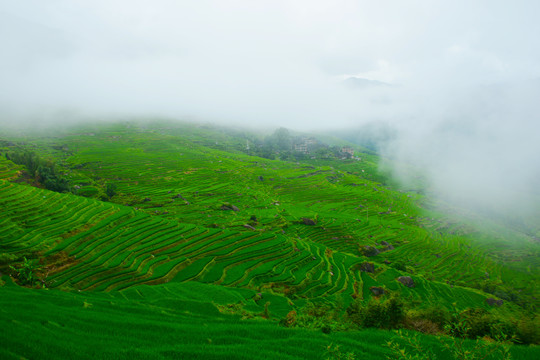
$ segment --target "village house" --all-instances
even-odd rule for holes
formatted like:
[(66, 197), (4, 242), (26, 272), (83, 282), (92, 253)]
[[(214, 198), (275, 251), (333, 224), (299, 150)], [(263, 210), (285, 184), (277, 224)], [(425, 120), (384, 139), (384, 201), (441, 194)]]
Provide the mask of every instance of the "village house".
[(341, 153), (348, 154), (352, 157), (354, 156), (354, 150), (353, 148), (348, 146), (344, 146), (341, 151), (343, 152)]

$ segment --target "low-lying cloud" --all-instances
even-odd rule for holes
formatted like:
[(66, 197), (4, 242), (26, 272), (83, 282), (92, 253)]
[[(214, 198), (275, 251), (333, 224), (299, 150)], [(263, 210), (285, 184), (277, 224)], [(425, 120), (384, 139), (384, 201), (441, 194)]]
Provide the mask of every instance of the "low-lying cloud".
[[(511, 84), (507, 83), (481, 87), (453, 98), (453, 107), (432, 122), (429, 117), (415, 121), (415, 126), (403, 126), (393, 140), (383, 145), (382, 152), (400, 163), (409, 163), (414, 165), (428, 181), (432, 192), (449, 201), (460, 205), (495, 214), (511, 215), (515, 217), (531, 215), (532, 211), (538, 211), (540, 198), (540, 161), (539, 122), (540, 106), (537, 97), (540, 92), (540, 80)], [(406, 183), (411, 182), (412, 172), (402, 172), (397, 166), (393, 173)]]

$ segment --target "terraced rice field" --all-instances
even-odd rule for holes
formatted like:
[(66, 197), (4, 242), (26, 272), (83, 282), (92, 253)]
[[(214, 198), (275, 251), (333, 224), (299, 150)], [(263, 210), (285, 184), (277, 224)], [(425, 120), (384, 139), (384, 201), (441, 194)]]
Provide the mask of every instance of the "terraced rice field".
[[(0, 187), (3, 208), (11, 224), (2, 235), (2, 253), (25, 254), (40, 251), (44, 253), (44, 265), (48, 270), (47, 284), (52, 288), (105, 291), (119, 290), (143, 284), (193, 281), (259, 290), (273, 287), (277, 284), (285, 284), (296, 289), (296, 296), (312, 299), (340, 296), (347, 303), (353, 300), (355, 282), (362, 289), (363, 278), (370, 277), (370, 286), (392, 284), (400, 274), (393, 269), (382, 266), (384, 270), (381, 274), (361, 275), (355, 266), (364, 261), (355, 256), (337, 252), (329, 256), (328, 248), (315, 242), (299, 239), (293, 240), (278, 234), (202, 228), (153, 216), (128, 208), (71, 195), (59, 194), (2, 181)], [(410, 295), (437, 302), (441, 300), (432, 296), (426, 297), (430, 292), (419, 288)], [(70, 259), (70, 264), (58, 266), (54, 261), (60, 252)], [(365, 287), (361, 296), (368, 300), (372, 294)], [(477, 296), (470, 292), (476, 303), (481, 304), (485, 297)], [(44, 212), (39, 205), (45, 201), (47, 206)], [(40, 221), (34, 221), (33, 212)], [(63, 211), (68, 206), (70, 213)], [(450, 297), (449, 303), (456, 299)]]
[[(492, 296), (467, 286), (489, 278), (494, 281), (514, 280), (513, 286), (529, 297), (537, 294), (536, 280), (539, 270), (527, 256), (538, 253), (537, 247), (512, 253), (518, 261), (512, 267), (498, 257), (507, 248), (502, 239), (500, 250), (490, 248), (475, 228), (455, 224), (421, 207), (421, 195), (399, 191), (382, 182), (372, 158), (366, 154), (365, 160), (286, 162), (253, 157), (241, 152), (245, 140), (195, 127), (165, 128), (161, 125), (148, 128), (131, 124), (117, 124), (97, 129), (77, 129), (60, 136), (36, 140), (35, 147), (57, 162), (59, 168), (79, 194), (96, 194), (90, 197), (56, 193), (19, 183), (23, 169), (0, 156), (0, 253), (6, 258), (20, 260), (24, 257), (38, 260), (46, 285), (67, 302), (84, 297), (107, 308), (117, 302), (140, 300), (143, 313), (155, 305), (167, 313), (171, 311), (183, 324), (190, 318), (178, 311), (193, 305), (201, 312), (188, 315), (210, 322), (216, 315), (216, 304), (231, 306), (240, 301), (244, 309), (260, 314), (269, 309), (275, 322), (294, 310), (300, 312), (305, 303), (340, 304), (345, 309), (355, 298), (368, 302), (374, 297), (371, 287), (379, 287), (425, 307), (431, 305), (461, 309), (472, 307), (489, 309), (485, 299)], [(103, 202), (105, 184), (116, 184), (116, 194)], [(408, 288), (395, 279), (403, 275), (412, 276), (416, 286)], [(361, 271), (366, 261), (374, 264), (374, 272)], [(238, 331), (237, 320), (219, 320)], [(277, 336), (283, 340), (292, 335), (280, 330)], [(193, 291), (210, 292), (196, 299)], [(340, 341), (351, 346), (354, 342), (344, 336)], [(511, 303), (500, 311), (516, 311)], [(220, 350), (204, 349), (210, 354), (221, 355)], [(297, 358), (295, 350), (288, 348), (290, 358)], [(212, 332), (212, 345), (229, 339), (217, 340)], [(297, 354), (310, 353), (305, 345)], [(376, 252), (367, 254), (366, 245)]]
[[(122, 202), (127, 199), (132, 205), (149, 213), (189, 223), (241, 230), (251, 214), (258, 218), (258, 228), (268, 231), (284, 231), (290, 237), (308, 238), (336, 250), (357, 255), (359, 245), (371, 245), (385, 241), (393, 244), (404, 239), (417, 239), (421, 247), (426, 238), (432, 237), (428, 229), (422, 232), (418, 227), (418, 210), (406, 195), (390, 191), (369, 180), (327, 167), (315, 171), (309, 166), (284, 166), (282, 162), (274, 162), (263, 159), (254, 160), (242, 155), (211, 151), (195, 144), (185, 146), (167, 136), (159, 147), (154, 140), (145, 140), (148, 134), (138, 136), (138, 149), (126, 148), (121, 139), (110, 140), (110, 135), (98, 140), (110, 141), (111, 147), (92, 147), (82, 150), (68, 161), (73, 165), (84, 164), (81, 172), (89, 176), (96, 176), (118, 184), (119, 192), (130, 196), (120, 197), (114, 201)], [(434, 253), (444, 252), (445, 258), (452, 255), (454, 267), (443, 271), (428, 269), (434, 276), (455, 279), (455, 268), (465, 273), (459, 276), (459, 280), (466, 281), (482, 278), (490, 264), (486, 264), (484, 259), (478, 263), (471, 263), (469, 259), (477, 254), (467, 254), (467, 249), (449, 249), (447, 245), (465, 241), (445, 234), (440, 245), (436, 243), (432, 247)], [(425, 251), (420, 252), (410, 243), (403, 246), (411, 265), (423, 266), (427, 257)], [(318, 226), (309, 228), (295, 223), (303, 217), (318, 215)], [(240, 208), (240, 212), (216, 211), (222, 203), (230, 203)], [(77, 141), (81, 150), (85, 139), (78, 137)], [(338, 183), (329, 182), (328, 177), (338, 177)]]
[[(378, 283), (376, 274), (370, 275), (374, 284), (390, 283), (396, 289), (395, 280), (400, 274), (380, 262), (400, 260), (428, 279), (444, 283), (449, 280), (464, 283), (482, 278), (488, 269), (492, 277), (499, 277), (501, 268), (479, 250), (470, 248), (466, 239), (431, 230), (437, 223), (420, 216), (420, 211), (409, 195), (393, 191), (352, 171), (343, 171), (327, 165), (321, 167), (267, 160), (208, 148), (209, 139), (186, 143), (184, 139), (141, 129), (118, 128), (98, 133), (73, 135), (61, 139), (63, 148), (77, 148), (76, 153), (66, 158), (63, 166), (74, 182), (99, 187), (99, 183), (112, 182), (118, 185), (118, 195), (112, 199), (119, 203), (130, 201), (128, 207), (72, 196), (65, 202), (63, 196), (3, 182), (5, 208), (24, 215), (26, 221), (6, 230), (36, 227), (19, 238), (8, 232), (11, 241), (5, 243), (6, 251), (41, 250), (52, 262), (60, 251), (73, 261), (70, 265), (51, 270), (48, 277), (51, 286), (87, 290), (113, 291), (141, 284), (156, 284), (174, 281), (196, 281), (257, 289), (283, 284), (294, 287), (296, 296), (309, 298), (344, 297), (346, 303), (351, 302), (355, 283), (361, 290), (363, 279), (355, 265), (367, 260), (361, 253), (363, 245), (379, 246), (386, 241), (395, 248), (372, 258), (380, 270), (393, 275)], [(223, 211), (220, 206), (227, 203), (237, 206), (239, 211)], [(303, 224), (303, 217), (315, 219), (316, 225)], [(363, 291), (362, 297), (370, 299), (370, 291)], [(251, 215), (257, 219), (247, 228)], [(38, 211), (45, 204), (48, 212)], [(68, 208), (70, 216), (60, 214)], [(360, 162), (357, 166), (370, 168)]]

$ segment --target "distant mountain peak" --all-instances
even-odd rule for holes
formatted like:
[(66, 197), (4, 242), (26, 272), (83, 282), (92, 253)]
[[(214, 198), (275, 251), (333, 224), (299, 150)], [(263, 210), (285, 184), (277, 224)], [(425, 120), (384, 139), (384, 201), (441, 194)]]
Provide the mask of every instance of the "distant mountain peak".
[(342, 81), (347, 86), (353, 88), (359, 88), (361, 89), (375, 87), (385, 87), (392, 86), (391, 84), (383, 82), (376, 80), (372, 80), (364, 78), (351, 76)]

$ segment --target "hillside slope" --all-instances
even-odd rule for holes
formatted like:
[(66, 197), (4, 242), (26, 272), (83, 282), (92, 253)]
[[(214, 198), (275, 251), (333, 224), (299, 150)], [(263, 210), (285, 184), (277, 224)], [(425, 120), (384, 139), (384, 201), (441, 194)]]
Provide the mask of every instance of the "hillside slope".
[[(0, 291), (29, 298), (47, 296), (52, 308), (63, 302), (64, 293), (100, 300), (108, 298), (121, 302), (120, 311), (141, 311), (132, 296), (141, 296), (157, 305), (187, 296), (192, 302), (195, 291), (211, 291), (197, 299), (215, 312), (224, 304), (234, 314), (271, 321), (263, 327), (269, 332), (292, 313), (307, 314), (314, 308), (335, 309), (334, 324), (348, 306), (358, 300), (365, 304), (400, 295), (413, 309), (436, 307), (458, 312), (475, 307), (508, 319), (517, 319), (534, 313), (538, 296), (539, 246), (531, 237), (508, 228), (480, 229), (472, 223), (457, 222), (422, 206), (426, 201), (421, 195), (395, 190), (378, 170), (376, 156), (367, 153), (354, 160), (318, 158), (298, 162), (273, 160), (250, 156), (243, 135), (193, 125), (120, 123), (116, 124), (73, 128), (52, 136), (12, 135), (3, 139), (1, 153), (29, 150), (56, 163), (60, 173), (69, 181), (73, 194), (62, 194), (30, 186), (24, 182), (40, 185), (36, 179), (29, 179), (24, 167), (0, 156), (0, 206), (2, 210), (0, 244), (3, 272), (13, 273), (8, 264), (19, 268), (25, 257), (35, 265), (35, 273), (53, 296), (5, 286)], [(502, 297), (505, 305), (493, 308), (486, 299)], [(415, 285), (399, 282), (399, 277), (409, 277)], [(215, 298), (229, 293), (221, 303)], [(297, 357), (309, 357), (307, 349)], [(9, 346), (18, 344), (15, 336)], [(189, 322), (189, 316), (179, 322)]]

